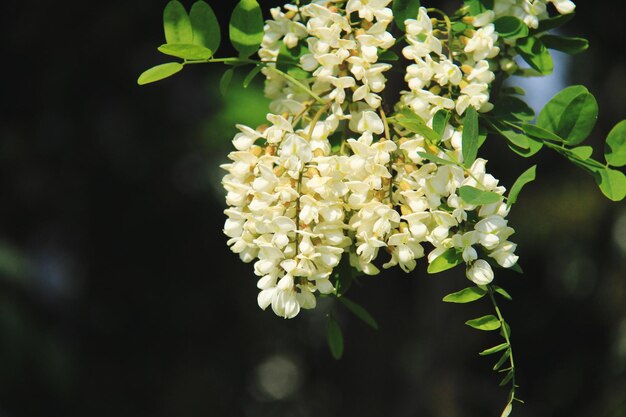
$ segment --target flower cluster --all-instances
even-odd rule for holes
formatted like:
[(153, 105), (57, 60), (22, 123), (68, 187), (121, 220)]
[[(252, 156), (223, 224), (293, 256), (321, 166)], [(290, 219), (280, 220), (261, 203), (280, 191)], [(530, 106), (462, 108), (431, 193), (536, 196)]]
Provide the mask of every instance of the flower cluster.
[[(236, 150), (230, 153), (223, 184), (228, 193), (225, 230), (230, 248), (245, 262), (254, 262), (254, 273), (259, 276), (259, 306), (264, 309), (270, 306), (276, 314), (289, 319), (316, 305), (315, 293), (334, 294), (333, 272), (342, 260), (364, 274), (378, 275), (381, 257), (383, 269), (398, 266), (408, 273), (416, 267), (418, 259), (425, 257), (432, 266), (443, 258), (456, 263), (465, 262), (467, 278), (481, 287), (494, 280), (493, 266), (509, 268), (517, 264), (516, 245), (508, 240), (514, 231), (507, 223), (508, 206), (504, 198), (505, 189), (486, 170), (486, 160), (478, 158), (469, 163), (463, 160), (463, 116), (471, 108), (479, 112), (491, 111), (490, 90), (501, 49), (506, 47), (493, 26), (494, 18), (505, 15), (519, 16), (532, 28), (536, 23), (521, 12), (544, 19), (545, 1), (496, 0), (494, 10), (467, 19), (474, 26), (455, 38), (448, 21), (435, 19), (422, 7), (415, 18), (406, 20), (406, 46), (400, 51), (411, 64), (406, 67), (405, 78), (409, 90), (401, 92), (394, 109), (396, 115), (410, 113), (428, 133), (408, 128), (395, 116), (388, 117), (382, 104), (387, 79), (385, 75), (393, 66), (380, 57), (397, 43), (389, 30), (394, 17), (387, 0), (313, 1), (305, 6), (289, 5), (271, 10), (272, 19), (267, 21), (259, 55), (264, 62), (265, 94), (272, 100), (266, 124), (255, 129), (241, 125), (233, 141)], [(492, 199), (484, 204), (468, 201), (462, 196), (464, 188), (490, 194)], [(574, 10), (569, 1), (551, 0), (562, 13)], [(444, 120), (434, 141), (435, 120), (440, 115)], [(284, 58), (300, 50), (296, 64)]]
[(492, 14), (493, 17), (512, 16), (516, 17), (523, 21), (528, 26), (532, 28), (537, 28), (539, 21), (548, 18), (547, 4), (552, 3), (560, 14), (566, 14), (573, 13), (575, 9), (575, 4), (569, 0), (495, 0), (493, 12), (489, 11), (488, 14)]

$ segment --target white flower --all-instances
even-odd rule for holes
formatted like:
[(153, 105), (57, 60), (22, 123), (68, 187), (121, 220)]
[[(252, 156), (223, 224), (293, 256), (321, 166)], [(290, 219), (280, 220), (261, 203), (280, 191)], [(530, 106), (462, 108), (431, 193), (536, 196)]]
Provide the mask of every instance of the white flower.
[(548, 1), (552, 2), (557, 9), (559, 13), (564, 14), (569, 14), (574, 12), (576, 6), (575, 5), (572, 1), (568, 0), (550, 0)]
[(467, 278), (473, 282), (477, 285), (486, 285), (493, 281), (494, 275), (493, 271), (490, 265), (484, 260), (478, 259), (472, 263), (470, 267), (466, 273)]
[(493, 24), (488, 24), (488, 25), (477, 30), (469, 41), (464, 49), (465, 53), (472, 53), (473, 58), (476, 62), (487, 58), (493, 58), (499, 53), (500, 49), (494, 45), (498, 38), (497, 32), (495, 32), (495, 28)]

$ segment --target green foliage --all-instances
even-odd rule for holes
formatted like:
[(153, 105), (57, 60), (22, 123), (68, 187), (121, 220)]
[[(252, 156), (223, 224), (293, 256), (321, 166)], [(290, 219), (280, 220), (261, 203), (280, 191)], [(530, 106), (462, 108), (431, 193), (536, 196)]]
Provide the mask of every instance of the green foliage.
[(343, 334), (341, 328), (332, 315), (328, 315), (327, 326), (327, 339), (329, 348), (332, 355), (337, 360), (341, 358), (343, 354), (344, 348), (344, 343)]
[(519, 176), (514, 183), (509, 192), (507, 201), (509, 206), (513, 205), (516, 202), (520, 192), (525, 185), (535, 180), (536, 176), (536, 165), (534, 165)]
[(454, 248), (448, 249), (432, 261), (429, 265), (427, 271), (428, 273), (432, 274), (444, 271), (452, 268), (458, 265), (463, 262), (462, 253)]
[(464, 202), (471, 205), (482, 205), (491, 204), (499, 202), (503, 198), (498, 194), (490, 191), (486, 191), (478, 189), (474, 187), (468, 186), (462, 186), (459, 190), (459, 195)]
[(193, 43), (193, 31), (190, 19), (183, 5), (178, 0), (171, 0), (166, 6), (163, 13), (163, 21), (166, 43), (171, 44), (189, 44)]
[(460, 304), (472, 302), (482, 298), (487, 294), (487, 291), (479, 287), (469, 287), (454, 293), (449, 294), (443, 298), (443, 302), (458, 303)]
[(240, 57), (248, 57), (256, 52), (262, 41), (264, 24), (261, 10), (256, 0), (241, 0), (235, 8), (231, 16), (229, 27), (229, 34), (231, 42), (236, 50), (239, 52)]
[(243, 87), (246, 88), (248, 87), (257, 75), (261, 72), (262, 68), (262, 66), (254, 66), (249, 72), (244, 79), (243, 83)]
[(576, 15), (572, 12), (571, 14), (559, 15), (554, 16), (547, 19), (543, 19), (539, 21), (538, 28), (530, 30), (530, 35), (533, 36), (558, 28), (562, 26), (571, 20)]
[(434, 130), (427, 126), (423, 119), (409, 109), (403, 109), (387, 120), (398, 125), (414, 133), (417, 133), (433, 143), (437, 143), (441, 137)]
[(557, 50), (572, 55), (578, 54), (588, 49), (589, 45), (589, 41), (583, 38), (572, 37), (568, 37), (556, 35), (547, 34), (543, 36), (542, 35), (541, 39), (543, 43), (547, 48)]
[(543, 75), (547, 75), (552, 73), (554, 68), (553, 61), (547, 49), (540, 39), (533, 37), (529, 37), (517, 40), (516, 50), (524, 60), (526, 62), (531, 66), (531, 68)]
[(606, 197), (613, 201), (622, 201), (626, 196), (626, 177), (623, 172), (604, 167), (606, 168), (595, 169), (595, 179), (601, 190)]
[(623, 120), (614, 127), (610, 132), (606, 140), (604, 154), (607, 162), (610, 166), (621, 167), (626, 165), (626, 120)]
[(419, 156), (432, 162), (439, 163), (439, 164), (455, 166), (457, 165), (455, 162), (448, 160), (443, 159), (431, 154), (423, 152), (417, 152), (418, 156)]
[(491, 331), (499, 329), (501, 325), (501, 323), (496, 316), (492, 315), (486, 315), (475, 319), (469, 320), (465, 323), (469, 326), (476, 329), (486, 331)]
[(220, 26), (213, 10), (206, 2), (199, 0), (194, 3), (190, 11), (190, 20), (193, 32), (193, 43), (202, 46), (215, 53), (219, 48), (221, 40), (221, 35)]
[(474, 108), (470, 106), (467, 110), (463, 120), (462, 143), (462, 153), (465, 166), (471, 166), (474, 161), (475, 161), (477, 154), (479, 142), (479, 137), (478, 114)]
[(544, 107), (540, 113), (537, 120), (537, 126), (554, 133), (562, 138), (570, 145), (577, 145), (586, 139), (595, 125), (597, 119), (598, 109), (597, 103), (595, 99), (584, 86), (578, 85), (574, 85), (566, 88), (554, 96)]
[(525, 101), (515, 96), (505, 95), (496, 102), (492, 114), (496, 119), (501, 120), (526, 121), (532, 121), (535, 117), (535, 112)]
[(510, 346), (508, 343), (503, 343), (498, 345), (480, 352), (479, 355), (484, 356), (491, 355), (499, 352), (506, 349)]
[(205, 60), (210, 58), (213, 54), (213, 52), (205, 47), (193, 44), (165, 44), (158, 47), (159, 51), (165, 54), (187, 60)]
[(392, 3), (392, 9), (394, 17), (394, 21), (396, 25), (401, 31), (405, 31), (405, 27), (404, 22), (407, 19), (414, 19), (417, 17), (420, 6), (420, 0), (394, 0)]
[(344, 296), (338, 298), (339, 301), (349, 310), (356, 316), (371, 327), (377, 331), (379, 327), (376, 321), (366, 309), (357, 303), (349, 299)]
[(183, 65), (179, 63), (175, 62), (161, 64), (144, 71), (139, 77), (137, 83), (140, 85), (151, 83), (168, 77), (182, 70), (183, 69)]
[(228, 88), (229, 88), (231, 82), (234, 74), (234, 68), (230, 68), (225, 71), (220, 79), (219, 88), (221, 93), (223, 97), (226, 97)]
[(495, 20), (494, 23), (495, 29), (501, 37), (506, 39), (513, 40), (521, 38), (528, 36), (529, 31), (528, 27), (524, 22), (517, 18), (513, 16), (504, 16)]
[(441, 109), (434, 114), (432, 125), (434, 131), (438, 134), (439, 138), (437, 142), (441, 141), (443, 134), (451, 116), (450, 112), (444, 109)]

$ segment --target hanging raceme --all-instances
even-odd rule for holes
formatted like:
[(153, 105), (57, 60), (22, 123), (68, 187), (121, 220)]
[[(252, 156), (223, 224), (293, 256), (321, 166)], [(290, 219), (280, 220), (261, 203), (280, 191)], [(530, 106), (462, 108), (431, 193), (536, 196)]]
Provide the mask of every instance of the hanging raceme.
[[(194, 63), (222, 63), (229, 66), (220, 82), (220, 91), (227, 91), (235, 67), (251, 66), (243, 84), (247, 85), (260, 73), (265, 77), (265, 94), (271, 101), (265, 127), (238, 125), (223, 181), (227, 206), (224, 230), (230, 247), (243, 261), (253, 263), (259, 290), (258, 305), (284, 318), (295, 318), (302, 310), (315, 308), (318, 296), (336, 296), (346, 308), (375, 329), (378, 323), (363, 307), (345, 297), (355, 274), (378, 275), (380, 270), (397, 266), (409, 274), (423, 257), (430, 274), (465, 265), (465, 275), (473, 285), (443, 298), (446, 303), (470, 303), (488, 297), (495, 312), (466, 322), (467, 326), (486, 331), (499, 331), (504, 341), (479, 353), (483, 356), (501, 354), (493, 370), (505, 373), (501, 384), (511, 386), (503, 416), (507, 416), (518, 399), (510, 328), (496, 303), (496, 294), (510, 301), (510, 294), (492, 282), (499, 267), (521, 271), (507, 216), (523, 186), (536, 178), (536, 165), (523, 172), (506, 195), (506, 188), (487, 171), (487, 161), (479, 156), (484, 141), (504, 140), (514, 153), (528, 158), (545, 147), (559, 153), (593, 175), (604, 195), (617, 202), (626, 196), (626, 176), (616, 168), (626, 165), (626, 120), (610, 132), (605, 149), (606, 164), (591, 159), (592, 147), (580, 145), (594, 128), (598, 112), (596, 100), (584, 86), (570, 86), (555, 96), (541, 111), (534, 125), (535, 113), (523, 100), (523, 89), (502, 84), (510, 75), (539, 76), (553, 72), (550, 48), (572, 54), (583, 52), (589, 46), (585, 39), (562, 37), (548, 32), (569, 21), (576, 6), (570, 0), (465, 0), (452, 16), (433, 7), (437, 2), (410, 0), (301, 0), (269, 11), (272, 17), (264, 22), (257, 0), (241, 0), (235, 7), (229, 23), (230, 40), (239, 56), (215, 58), (220, 42), (220, 28), (211, 7), (201, 0), (193, 4), (189, 14), (179, 1), (170, 1), (164, 11), (165, 44), (158, 51), (183, 60), (153, 67), (139, 76), (139, 85), (163, 79)], [(333, 357), (340, 358), (345, 344), (337, 321), (328, 313), (328, 341)], [(403, 72), (405, 84), (401, 92), (388, 92), (387, 77), (392, 69)]]

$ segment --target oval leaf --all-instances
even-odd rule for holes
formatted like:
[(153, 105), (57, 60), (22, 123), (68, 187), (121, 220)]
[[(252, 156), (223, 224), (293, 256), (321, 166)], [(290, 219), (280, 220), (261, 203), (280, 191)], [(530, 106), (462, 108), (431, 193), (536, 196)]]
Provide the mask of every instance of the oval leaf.
[(201, 0), (194, 2), (189, 15), (193, 33), (193, 43), (204, 47), (210, 50), (215, 54), (219, 47), (221, 40), (221, 33), (219, 23), (212, 8), (205, 2)]
[(392, 7), (394, 18), (396, 25), (400, 30), (405, 31), (406, 29), (404, 22), (408, 19), (416, 19), (418, 15), (418, 11), (420, 7), (420, 0), (393, 0)]
[(264, 24), (261, 10), (256, 0), (241, 0), (235, 8), (231, 16), (229, 27), (229, 33), (232, 44), (242, 57), (248, 57), (257, 51), (263, 39), (263, 30)]
[(485, 331), (489, 331), (496, 330), (500, 328), (501, 324), (497, 317), (493, 315), (487, 315), (482, 317), (467, 321), (465, 324), (476, 329)]
[(158, 47), (158, 50), (164, 54), (188, 60), (206, 60), (210, 58), (213, 54), (213, 52), (205, 47), (193, 44), (165, 44)]
[(172, 62), (155, 66), (147, 70), (140, 75), (137, 81), (138, 85), (142, 85), (154, 82), (168, 77), (182, 70), (184, 65), (176, 62)]
[(166, 43), (170, 44), (179, 43), (184, 43), (189, 44), (193, 42), (193, 31), (189, 17), (183, 5), (178, 0), (171, 0), (166, 6), (163, 13), (163, 21)]
[(376, 330), (378, 330), (378, 325), (375, 319), (360, 305), (348, 299), (344, 296), (339, 297), (339, 301), (343, 304), (355, 315), (364, 322)]
[(604, 169), (600, 169), (596, 171), (596, 181), (604, 195), (612, 201), (622, 201), (626, 196), (626, 176), (622, 172), (615, 170), (606, 168)]
[(544, 75), (552, 74), (554, 66), (553, 61), (548, 50), (539, 38), (527, 37), (517, 41), (516, 49), (522, 58), (534, 69)]
[(478, 121), (478, 114), (474, 108), (470, 106), (466, 111), (463, 122), (462, 141), (462, 153), (465, 166), (470, 166), (475, 160), (477, 155), (479, 134)]
[(500, 37), (511, 40), (526, 37), (529, 32), (528, 26), (524, 22), (517, 18), (513, 16), (504, 16), (495, 20), (494, 23), (495, 29)]
[(428, 273), (432, 274), (444, 271), (452, 268), (458, 265), (463, 262), (462, 254), (454, 248), (450, 248), (444, 252), (432, 261), (429, 265), (427, 271)]
[(551, 49), (558, 50), (567, 54), (574, 55), (582, 52), (588, 49), (589, 45), (589, 41), (587, 39), (574, 37), (568, 37), (548, 34), (541, 37), (542, 41), (546, 47)]
[(596, 123), (598, 115), (598, 105), (594, 96), (589, 93), (585, 93), (578, 96), (567, 105), (559, 121), (558, 127), (555, 133), (565, 140), (569, 145), (577, 145), (585, 140), (590, 134)]
[(588, 159), (592, 156), (593, 152), (593, 148), (590, 146), (580, 146), (569, 150), (575, 155), (582, 159)]
[(223, 74), (220, 80), (219, 87), (222, 96), (226, 97), (228, 88), (229, 87), (233, 77), (234, 73), (234, 68), (228, 68)]
[(467, 303), (478, 300), (487, 294), (487, 291), (482, 289), (478, 287), (469, 287), (457, 292), (449, 294), (443, 298), (444, 302), (458, 303), (462, 304)]
[(574, 85), (564, 89), (551, 98), (541, 111), (537, 119), (537, 126), (542, 128), (551, 132), (556, 132), (559, 126), (560, 120), (566, 108), (574, 99), (580, 95), (588, 93), (588, 90), (583, 85)]
[(469, 186), (462, 186), (459, 190), (459, 195), (463, 201), (468, 204), (475, 205), (483, 205), (496, 203), (502, 200), (502, 196), (498, 194), (493, 192), (480, 190), (476, 188)]
[(342, 357), (344, 349), (344, 341), (342, 331), (339, 325), (332, 316), (328, 316), (327, 333), (327, 339), (329, 348), (333, 357), (338, 360)]
[(626, 165), (626, 120), (619, 123), (612, 129), (607, 138), (605, 145), (604, 155), (608, 164), (615, 167), (621, 167)]
[(434, 130), (427, 126), (425, 121), (419, 116), (409, 109), (405, 108), (388, 120), (412, 132), (420, 135), (432, 142), (439, 142), (440, 137)]
[(534, 165), (519, 176), (511, 188), (509, 192), (507, 201), (509, 206), (513, 205), (516, 202), (520, 192), (525, 185), (535, 180), (536, 176), (536, 165)]

